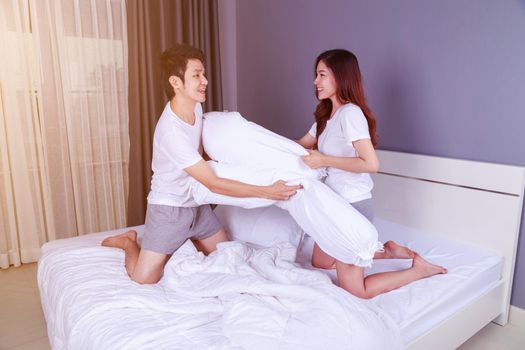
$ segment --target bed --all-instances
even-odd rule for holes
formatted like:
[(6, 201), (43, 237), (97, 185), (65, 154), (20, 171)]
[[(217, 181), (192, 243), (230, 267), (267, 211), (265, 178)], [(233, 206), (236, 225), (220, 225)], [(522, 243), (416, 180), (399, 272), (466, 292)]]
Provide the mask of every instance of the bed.
[[(330, 272), (313, 270), (308, 261), (312, 243), (290, 219), (272, 209), (259, 210), (260, 215), (280, 218), (269, 222), (238, 210), (228, 216), (230, 229), (246, 233), (247, 241), (262, 237), (255, 229), (273, 232), (264, 241), (252, 243), (276, 246), (256, 249), (254, 245), (233, 243), (222, 248), (224, 261), (237, 261), (237, 267), (245, 264), (236, 260), (243, 254), (262, 261), (245, 270), (257, 273), (241, 279), (254, 278), (253, 285), (260, 285), (257, 274), (290, 279), (279, 283), (289, 284), (293, 280), (298, 289), (293, 292), (288, 288), (276, 291), (299, 299), (293, 301), (299, 324), (287, 330), (287, 341), (282, 343), (275, 334), (283, 330), (277, 326), (290, 319), (278, 313), (283, 303), (278, 297), (271, 311), (254, 302), (231, 304), (231, 294), (240, 290), (220, 291), (230, 298), (223, 298), (219, 312), (211, 275), (219, 265), (210, 266), (188, 241), (166, 266), (170, 279), (153, 286), (138, 286), (126, 279), (122, 253), (98, 246), (102, 238), (123, 230), (86, 235), (70, 239), (53, 241), (44, 245), (39, 263), (38, 282), (51, 345), (54, 349), (101, 348), (278, 348), (316, 348), (318, 337), (329, 337), (327, 344), (340, 344), (339, 348), (346, 348), (340, 340), (366, 330), (352, 320), (346, 308), (363, 308), (363, 323), (394, 330), (384, 335), (394, 342), (397, 331), (403, 347), (410, 349), (454, 349), (491, 321), (503, 325), (507, 324), (525, 181), (525, 169), (520, 167), (442, 158), (379, 150), (382, 171), (374, 176), (374, 198), (378, 229), (381, 240), (394, 239), (418, 251), (433, 262), (446, 265), (450, 274), (431, 277), (365, 302), (349, 298), (330, 282)], [(388, 266), (382, 261), (373, 265), (375, 271), (404, 268), (407, 262), (393, 259)], [(328, 296), (312, 311), (304, 307), (320, 295)], [(319, 321), (300, 317), (309, 312), (319, 316)], [(196, 272), (207, 272), (204, 279), (193, 278)], [(176, 291), (165, 287), (169, 282), (181, 287)], [(326, 319), (337, 323), (338, 327), (325, 327)], [(363, 348), (374, 348), (374, 338)], [(235, 346), (225, 340), (224, 334), (235, 341)], [(251, 294), (242, 292), (242, 301)], [(299, 245), (296, 256), (292, 244)], [(197, 302), (192, 293), (202, 296)], [(295, 258), (296, 264), (285, 260)]]
[(375, 185), (376, 212), (378, 217), (419, 230), (423, 230), (435, 236), (461, 242), (502, 257), (503, 263), (499, 282), (428, 331), (407, 344), (407, 349), (452, 349), (457, 347), (491, 321), (503, 326), (508, 322), (511, 295), (525, 184), (525, 169), (521, 167), (407, 154), (397, 152), (381, 151), (380, 156), (382, 171), (374, 177)]

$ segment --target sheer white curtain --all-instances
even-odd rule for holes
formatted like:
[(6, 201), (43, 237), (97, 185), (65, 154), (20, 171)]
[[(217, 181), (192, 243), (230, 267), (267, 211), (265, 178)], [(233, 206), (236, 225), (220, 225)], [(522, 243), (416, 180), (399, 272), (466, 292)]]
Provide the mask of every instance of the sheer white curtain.
[(126, 9), (124, 0), (0, 0), (0, 209), (0, 268), (38, 260), (40, 247), (45, 241), (125, 226), (128, 173), (129, 141), (128, 134)]

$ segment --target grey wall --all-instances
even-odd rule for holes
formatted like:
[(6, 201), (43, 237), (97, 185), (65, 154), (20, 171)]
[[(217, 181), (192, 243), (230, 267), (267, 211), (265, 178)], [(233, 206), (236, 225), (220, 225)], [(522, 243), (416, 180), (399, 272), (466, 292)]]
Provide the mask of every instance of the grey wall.
[(233, 111), (237, 110), (237, 82), (236, 78), (237, 74), (236, 69), (237, 64), (236, 59), (236, 0), (220, 0), (218, 8), (219, 38), (220, 44), (221, 78), (223, 102), (223, 109)]
[[(322, 50), (339, 47), (353, 51), (359, 58), (370, 105), (377, 115), (380, 148), (424, 154), (509, 164), (525, 165), (525, 39), (525, 1), (457, 0), (426, 1), (414, 0), (383, 1), (291, 0), (237, 0), (236, 17), (237, 105), (244, 116), (288, 137), (298, 138), (306, 133), (312, 122), (312, 112), (316, 103), (313, 93), (313, 60)], [(512, 303), (525, 309), (525, 229), (522, 225)]]

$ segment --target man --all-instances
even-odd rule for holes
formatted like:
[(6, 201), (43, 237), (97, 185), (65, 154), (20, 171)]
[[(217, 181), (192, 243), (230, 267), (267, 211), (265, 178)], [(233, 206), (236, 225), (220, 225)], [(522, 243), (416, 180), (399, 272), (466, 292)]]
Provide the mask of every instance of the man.
[(121, 248), (125, 251), (125, 267), (131, 279), (139, 283), (157, 283), (162, 276), (164, 266), (169, 256), (189, 238), (194, 240), (198, 249), (207, 254), (215, 250), (218, 243), (228, 241), (228, 236), (215, 216), (209, 205), (198, 206), (192, 196), (190, 186), (192, 177), (214, 192), (235, 197), (256, 197), (280, 200), (285, 200), (296, 193), (302, 186), (286, 186), (283, 181), (278, 181), (270, 186), (255, 186), (232, 180), (217, 177), (202, 157), (202, 104), (205, 100), (208, 81), (205, 76), (203, 52), (186, 44), (179, 44), (163, 52), (161, 59), (165, 92), (169, 100), (157, 124), (154, 135), (152, 168), (153, 174), (147, 209), (144, 235), (140, 248), (137, 243), (135, 230), (105, 239), (102, 246)]

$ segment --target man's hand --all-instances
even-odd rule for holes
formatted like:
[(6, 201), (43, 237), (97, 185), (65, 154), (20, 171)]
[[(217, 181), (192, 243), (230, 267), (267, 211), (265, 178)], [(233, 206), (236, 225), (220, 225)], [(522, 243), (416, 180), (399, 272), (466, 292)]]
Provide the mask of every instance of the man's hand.
[(315, 169), (326, 166), (325, 163), (325, 155), (321, 153), (316, 150), (308, 150), (309, 154), (309, 155), (305, 156), (301, 156), (302, 161), (308, 166), (313, 169)]

